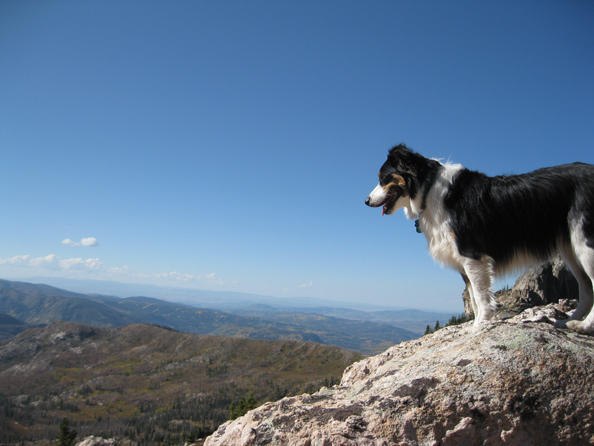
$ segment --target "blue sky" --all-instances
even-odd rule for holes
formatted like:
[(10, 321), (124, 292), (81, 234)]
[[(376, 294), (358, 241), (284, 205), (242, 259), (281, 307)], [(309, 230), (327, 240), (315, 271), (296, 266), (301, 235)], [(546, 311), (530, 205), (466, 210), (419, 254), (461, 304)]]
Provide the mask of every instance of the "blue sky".
[(38, 276), (107, 280), (254, 293), (282, 297), (304, 296), (420, 308), (462, 310), (463, 283), (456, 273), (441, 269), (427, 254), (425, 240), (403, 214), (381, 217), (381, 209), (366, 208), (364, 200), (377, 183), (377, 173), (391, 146), (403, 142), (428, 157), (443, 158), (489, 174), (516, 173), (573, 161), (594, 162), (594, 3), (590, 1), (103, 1), (24, 1), (0, 1), (0, 146), (1, 160), (0, 277), (12, 280)]

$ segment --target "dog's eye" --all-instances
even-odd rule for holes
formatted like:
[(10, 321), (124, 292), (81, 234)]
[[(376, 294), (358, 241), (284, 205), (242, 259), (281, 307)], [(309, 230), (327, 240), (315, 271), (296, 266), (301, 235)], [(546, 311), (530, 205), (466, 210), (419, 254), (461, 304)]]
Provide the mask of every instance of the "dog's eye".
[(392, 178), (391, 177), (387, 177), (382, 180), (382, 186), (385, 187), (392, 186), (393, 184)]
[(393, 186), (397, 185), (396, 179), (394, 175), (390, 174), (387, 175), (381, 176), (380, 177), (380, 184), (382, 187), (389, 186), (387, 185)]
[(385, 186), (389, 184), (392, 180), (392, 175), (390, 174), (381, 174), (380, 172), (379, 179), (379, 183), (381, 186)]

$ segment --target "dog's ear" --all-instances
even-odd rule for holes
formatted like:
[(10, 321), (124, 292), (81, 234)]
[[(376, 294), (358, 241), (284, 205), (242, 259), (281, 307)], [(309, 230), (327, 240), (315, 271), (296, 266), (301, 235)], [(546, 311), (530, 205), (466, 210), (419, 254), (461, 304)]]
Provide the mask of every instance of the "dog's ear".
[(392, 148), (389, 152), (388, 158), (396, 167), (401, 161), (404, 162), (408, 159), (413, 152), (404, 144), (402, 143)]
[(388, 159), (395, 169), (403, 173), (407, 173), (416, 177), (419, 169), (422, 165), (423, 157), (409, 149), (405, 144), (399, 144), (391, 149), (389, 152)]

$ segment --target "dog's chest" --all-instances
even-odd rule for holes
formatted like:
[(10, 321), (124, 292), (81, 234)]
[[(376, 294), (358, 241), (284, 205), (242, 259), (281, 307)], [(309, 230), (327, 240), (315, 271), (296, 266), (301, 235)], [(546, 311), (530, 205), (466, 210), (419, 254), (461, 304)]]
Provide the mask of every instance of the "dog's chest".
[(420, 223), (423, 233), (427, 239), (429, 252), (434, 259), (442, 265), (446, 265), (450, 267), (458, 268), (461, 264), (461, 257), (457, 248), (456, 239), (454, 234), (451, 230), (447, 218), (439, 221), (421, 216)]

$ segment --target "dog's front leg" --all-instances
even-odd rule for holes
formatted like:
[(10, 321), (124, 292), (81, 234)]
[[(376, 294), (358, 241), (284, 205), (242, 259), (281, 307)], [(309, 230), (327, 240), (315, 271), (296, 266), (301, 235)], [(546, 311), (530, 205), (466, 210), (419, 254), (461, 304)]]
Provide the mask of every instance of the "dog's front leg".
[(493, 261), (488, 257), (484, 256), (482, 259), (476, 259), (466, 258), (464, 264), (464, 274), (468, 280), (469, 284), (469, 292), (472, 300), (475, 313), (475, 317), (474, 326), (477, 327), (482, 323), (489, 321), (495, 313), (496, 307), (496, 303), (494, 298), (493, 285), (494, 274)]

